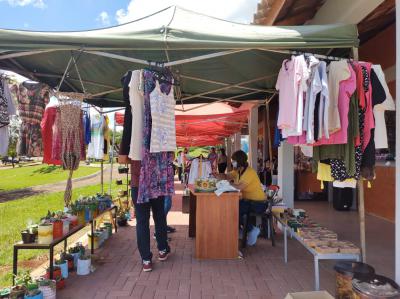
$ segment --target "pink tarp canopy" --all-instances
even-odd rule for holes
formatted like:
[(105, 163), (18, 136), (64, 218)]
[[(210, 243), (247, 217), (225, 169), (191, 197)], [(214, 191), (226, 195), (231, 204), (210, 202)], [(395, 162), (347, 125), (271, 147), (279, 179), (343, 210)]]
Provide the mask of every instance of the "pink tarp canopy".
[[(192, 104), (184, 105), (184, 112), (181, 106), (177, 105), (176, 116), (176, 133), (178, 146), (201, 146), (214, 145), (222, 143), (224, 138), (232, 135), (240, 131), (247, 123), (249, 111), (254, 105), (250, 103), (244, 103), (238, 108), (236, 108), (224, 103), (216, 103), (205, 106), (202, 104)], [(117, 125), (123, 125), (124, 117), (124, 113), (116, 112), (115, 117)]]

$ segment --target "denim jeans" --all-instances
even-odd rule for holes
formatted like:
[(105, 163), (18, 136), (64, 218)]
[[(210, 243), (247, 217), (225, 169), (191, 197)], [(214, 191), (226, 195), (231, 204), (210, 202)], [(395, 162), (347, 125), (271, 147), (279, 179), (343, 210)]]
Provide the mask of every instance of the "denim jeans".
[[(266, 209), (266, 203), (263, 201), (260, 202), (243, 199), (239, 201), (239, 222), (240, 226), (243, 226), (243, 216), (251, 212), (258, 213), (263, 213)], [(251, 231), (253, 227), (253, 225), (248, 221), (247, 227), (247, 231)]]
[(155, 198), (146, 203), (137, 204), (138, 188), (136, 187), (132, 187), (132, 198), (135, 208), (137, 224), (136, 226), (137, 242), (138, 247), (142, 260), (147, 261), (152, 260), (152, 253), (150, 249), (150, 210), (152, 210), (153, 219), (155, 224), (155, 228), (158, 251), (170, 250), (167, 239), (167, 230), (166, 215), (164, 209), (164, 197)]
[(164, 199), (164, 210), (166, 217), (168, 214), (168, 213), (170, 210), (172, 206), (172, 196), (165, 196)]

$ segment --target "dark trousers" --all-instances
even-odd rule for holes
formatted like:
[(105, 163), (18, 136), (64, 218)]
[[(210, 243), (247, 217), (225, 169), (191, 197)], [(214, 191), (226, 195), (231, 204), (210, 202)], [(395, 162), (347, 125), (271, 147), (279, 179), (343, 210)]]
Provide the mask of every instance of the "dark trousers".
[(147, 203), (137, 204), (138, 187), (132, 187), (132, 198), (135, 208), (137, 223), (136, 227), (137, 239), (137, 243), (138, 247), (142, 260), (148, 261), (152, 259), (152, 253), (150, 249), (150, 225), (149, 221), (150, 217), (150, 210), (152, 210), (153, 219), (155, 224), (155, 228), (157, 244), (158, 250), (161, 251), (165, 250), (169, 251), (169, 248), (167, 240), (167, 230), (166, 215), (164, 209), (164, 197), (152, 199)]
[(182, 174), (183, 170), (182, 166), (179, 166), (178, 169), (178, 177), (179, 181), (183, 182), (182, 181)]
[[(243, 216), (247, 214), (252, 212), (255, 213), (263, 213), (266, 209), (266, 203), (263, 201), (260, 202), (248, 200), (243, 199), (239, 201), (239, 222), (240, 226), (243, 226)], [(248, 221), (247, 230), (250, 231), (252, 230), (253, 226), (250, 222), (251, 221)]]
[(218, 172), (221, 174), (225, 173), (227, 167), (227, 163), (219, 163), (218, 166)]

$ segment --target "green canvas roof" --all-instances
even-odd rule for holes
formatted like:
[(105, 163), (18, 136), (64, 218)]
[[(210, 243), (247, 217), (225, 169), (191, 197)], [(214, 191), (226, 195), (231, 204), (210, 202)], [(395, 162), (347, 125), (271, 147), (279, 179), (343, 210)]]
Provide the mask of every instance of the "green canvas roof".
[(60, 81), (72, 56), (76, 59), (77, 69), (71, 64), (61, 88), (62, 91), (83, 91), (79, 78), (81, 76), (86, 92), (96, 96), (86, 101), (99, 106), (123, 106), (120, 79), (128, 70), (146, 67), (146, 61), (161, 62), (171, 62), (172, 70), (180, 74), (180, 89), (182, 103), (208, 102), (226, 98), (233, 100), (263, 99), (274, 87), (277, 73), (286, 54), (267, 51), (273, 49), (286, 49), (310, 51), (326, 48), (350, 48), (358, 46), (357, 29), (355, 25), (336, 25), (277, 27), (238, 24), (214, 18), (173, 6), (141, 19), (123, 25), (102, 29), (77, 32), (42, 32), (7, 30), (0, 30), (0, 68), (11, 70), (56, 87)]

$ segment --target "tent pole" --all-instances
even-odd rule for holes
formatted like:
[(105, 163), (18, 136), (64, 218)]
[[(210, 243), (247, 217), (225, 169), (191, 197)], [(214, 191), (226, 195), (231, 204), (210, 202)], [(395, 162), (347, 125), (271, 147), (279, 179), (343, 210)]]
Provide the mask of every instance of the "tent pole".
[[(362, 257), (362, 260), (365, 264), (366, 260), (366, 248), (365, 217), (365, 208), (364, 193), (364, 189), (363, 180), (360, 178), (357, 185), (358, 189), (358, 202), (359, 219), (360, 229), (360, 241)], [(358, 49), (359, 48), (353, 47), (352, 52), (354, 60), (358, 61), (359, 60)]]
[[(400, 27), (400, 23), (396, 21), (396, 88), (396, 136), (395, 155), (396, 159), (395, 166), (395, 180), (396, 184), (395, 199), (395, 278), (397, 283), (400, 284), (400, 188), (400, 123), (400, 96), (398, 91), (400, 90)], [(400, 19), (400, 1), (396, 0), (396, 17)]]
[[(273, 176), (272, 158), (272, 144), (270, 126), (270, 119), (269, 104), (270, 100), (268, 98), (266, 101), (266, 112), (267, 120), (266, 118), (267, 123), (268, 137), (269, 157), (270, 164), (271, 180)], [(272, 100), (272, 97), (271, 98)]]
[(110, 176), (109, 191), (109, 195), (111, 195), (112, 189), (113, 170), (114, 155), (115, 137), (116, 130), (116, 126), (115, 113), (114, 115), (113, 133), (113, 134), (111, 150), (111, 159)]
[(39, 51), (27, 51), (16, 53), (7, 54), (3, 55), (0, 56), (0, 60), (15, 58), (20, 57), (33, 55), (37, 54), (41, 54), (51, 52), (58, 51), (56, 50), (41, 50)]

